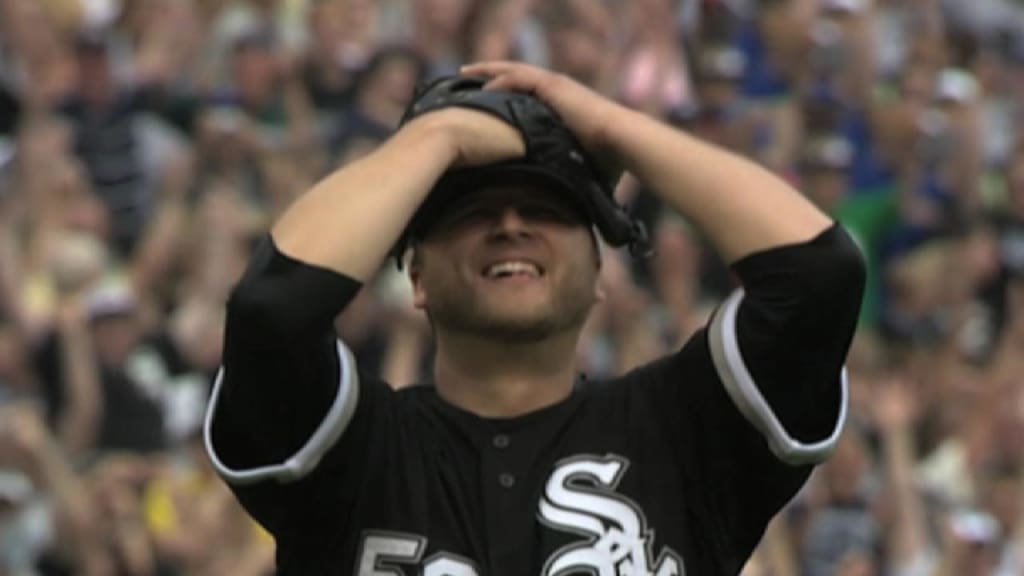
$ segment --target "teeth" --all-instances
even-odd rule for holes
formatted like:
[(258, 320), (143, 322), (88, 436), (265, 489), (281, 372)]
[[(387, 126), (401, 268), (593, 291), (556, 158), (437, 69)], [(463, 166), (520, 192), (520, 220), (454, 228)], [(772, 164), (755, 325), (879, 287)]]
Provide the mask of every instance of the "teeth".
[(523, 261), (507, 261), (494, 264), (485, 269), (485, 275), (489, 278), (493, 278), (517, 274), (527, 274), (533, 277), (540, 277), (540, 270), (537, 265)]

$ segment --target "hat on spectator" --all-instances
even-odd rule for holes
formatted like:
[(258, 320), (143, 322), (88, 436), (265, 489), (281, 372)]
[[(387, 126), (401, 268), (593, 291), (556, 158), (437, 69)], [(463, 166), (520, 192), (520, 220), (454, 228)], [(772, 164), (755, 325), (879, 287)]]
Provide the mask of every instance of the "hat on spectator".
[(821, 136), (811, 137), (805, 142), (801, 154), (801, 163), (805, 168), (818, 169), (845, 170), (851, 165), (853, 157), (853, 147), (847, 139), (838, 134), (826, 134)]
[(713, 80), (736, 81), (742, 77), (745, 71), (747, 63), (746, 57), (741, 51), (734, 47), (725, 45), (719, 46), (709, 46), (700, 51), (695, 68), (696, 75), (703, 79)]
[(81, 14), (81, 23), (84, 28), (90, 30), (104, 30), (111, 26), (118, 18), (121, 14), (123, 9), (123, 4), (121, 0), (80, 0)]
[(965, 70), (956, 68), (948, 68), (941, 71), (936, 81), (934, 97), (937, 101), (960, 104), (969, 103), (975, 99), (978, 93), (977, 82), (971, 74)]
[(93, 321), (108, 318), (130, 315), (137, 309), (138, 302), (134, 291), (125, 279), (115, 277), (103, 281), (90, 291), (86, 300), (86, 309), (89, 320)]
[(852, 14), (861, 12), (865, 6), (865, 0), (821, 0), (821, 7), (827, 12), (843, 14)]

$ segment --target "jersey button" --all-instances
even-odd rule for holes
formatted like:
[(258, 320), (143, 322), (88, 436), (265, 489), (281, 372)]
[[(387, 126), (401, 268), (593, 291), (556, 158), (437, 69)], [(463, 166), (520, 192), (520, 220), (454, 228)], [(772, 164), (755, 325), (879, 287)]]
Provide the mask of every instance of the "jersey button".
[(510, 443), (510, 439), (507, 435), (503, 434), (499, 434), (494, 436), (492, 440), (492, 444), (495, 448), (502, 449), (507, 448)]
[(501, 473), (498, 479), (501, 486), (505, 488), (511, 488), (515, 485), (516, 481), (515, 476), (509, 473)]

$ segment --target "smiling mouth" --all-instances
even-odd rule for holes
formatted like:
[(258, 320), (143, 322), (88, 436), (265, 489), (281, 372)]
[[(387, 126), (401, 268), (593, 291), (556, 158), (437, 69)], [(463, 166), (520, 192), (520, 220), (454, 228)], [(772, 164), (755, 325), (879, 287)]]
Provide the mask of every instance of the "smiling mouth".
[(526, 278), (539, 278), (544, 275), (544, 269), (537, 264), (522, 260), (511, 260), (499, 262), (487, 266), (481, 271), (482, 276), (488, 279), (497, 279), (521, 277)]

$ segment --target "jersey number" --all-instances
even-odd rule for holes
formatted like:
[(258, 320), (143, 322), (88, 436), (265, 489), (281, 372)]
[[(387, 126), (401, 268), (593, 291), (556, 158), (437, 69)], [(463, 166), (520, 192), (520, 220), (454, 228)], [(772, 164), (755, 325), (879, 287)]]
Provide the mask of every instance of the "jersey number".
[[(416, 535), (393, 532), (378, 532), (364, 534), (357, 567), (357, 576), (405, 576), (401, 566), (418, 566), (426, 548), (427, 539)], [(478, 576), (478, 572), (472, 563), (466, 559), (447, 552), (440, 552), (433, 555), (423, 563), (423, 576)]]

